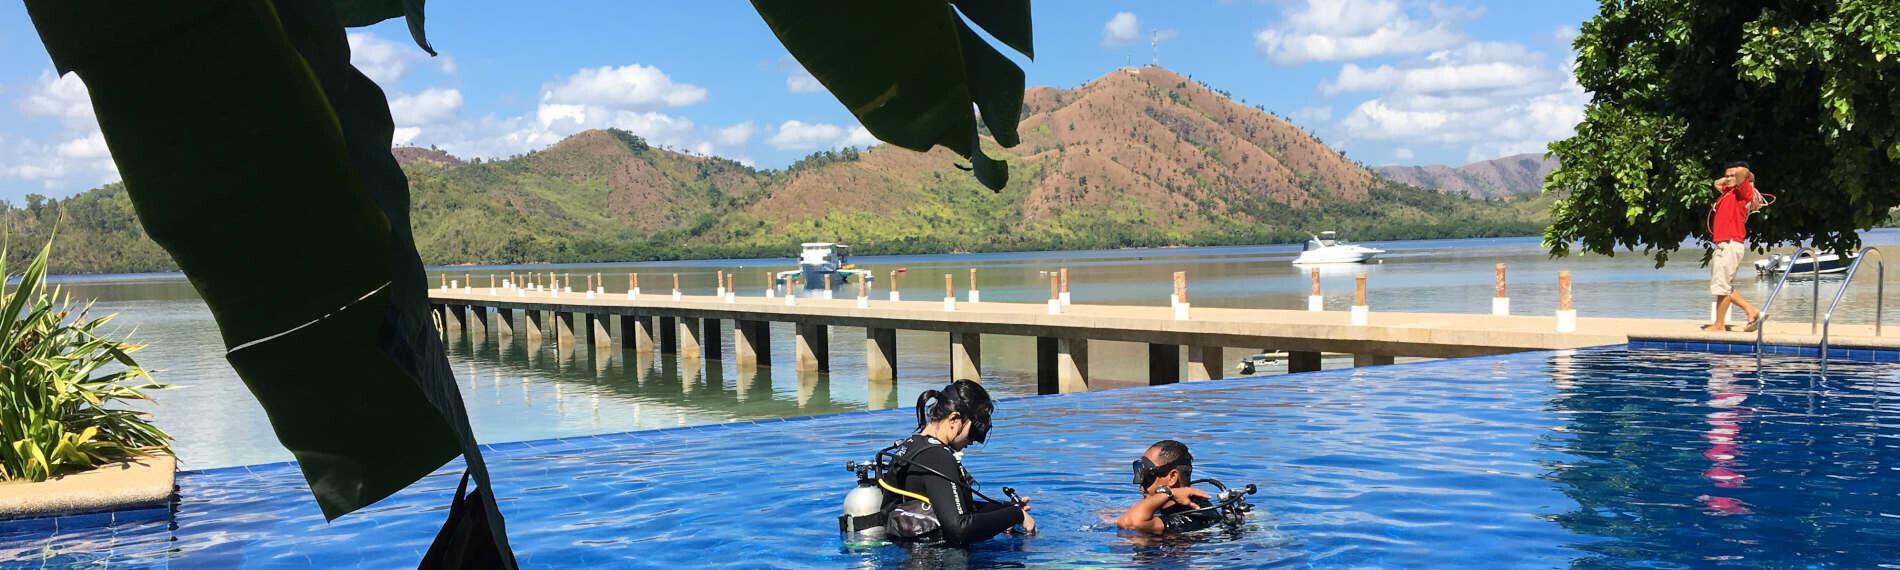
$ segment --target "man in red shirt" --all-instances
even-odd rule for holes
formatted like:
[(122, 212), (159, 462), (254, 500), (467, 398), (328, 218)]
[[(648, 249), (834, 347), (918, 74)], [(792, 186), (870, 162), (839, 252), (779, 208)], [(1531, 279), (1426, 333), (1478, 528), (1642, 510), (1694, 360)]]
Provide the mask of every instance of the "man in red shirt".
[(1745, 225), (1748, 217), (1754, 209), (1757, 193), (1753, 183), (1753, 175), (1746, 162), (1737, 162), (1727, 165), (1724, 177), (1715, 181), (1716, 189), (1722, 193), (1714, 205), (1710, 222), (1711, 238), (1715, 246), (1711, 261), (1710, 293), (1716, 297), (1714, 323), (1702, 326), (1703, 330), (1723, 331), (1728, 329), (1724, 319), (1731, 304), (1741, 307), (1747, 317), (1748, 323), (1743, 330), (1751, 333), (1758, 325), (1758, 312), (1733, 288), (1733, 278), (1747, 249), (1745, 245), (1747, 234)]

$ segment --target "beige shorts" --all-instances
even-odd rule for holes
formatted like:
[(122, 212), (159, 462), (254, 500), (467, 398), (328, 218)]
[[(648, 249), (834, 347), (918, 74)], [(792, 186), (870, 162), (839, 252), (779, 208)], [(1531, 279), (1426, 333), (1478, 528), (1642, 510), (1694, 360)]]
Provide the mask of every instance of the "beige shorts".
[(1733, 278), (1739, 268), (1746, 249), (1742, 243), (1730, 241), (1716, 244), (1711, 261), (1711, 276), (1709, 290), (1711, 295), (1720, 297), (1728, 295), (1734, 291)]

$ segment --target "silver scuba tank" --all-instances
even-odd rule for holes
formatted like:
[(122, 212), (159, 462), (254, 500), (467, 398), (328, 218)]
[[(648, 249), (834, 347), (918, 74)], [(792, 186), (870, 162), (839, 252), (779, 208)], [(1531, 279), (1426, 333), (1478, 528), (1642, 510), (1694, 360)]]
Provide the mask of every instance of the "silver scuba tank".
[(883, 537), (885, 529), (883, 507), (885, 494), (877, 485), (874, 480), (860, 479), (858, 486), (847, 494), (843, 503), (843, 513), (839, 519), (841, 532), (857, 535), (862, 538), (879, 539)]

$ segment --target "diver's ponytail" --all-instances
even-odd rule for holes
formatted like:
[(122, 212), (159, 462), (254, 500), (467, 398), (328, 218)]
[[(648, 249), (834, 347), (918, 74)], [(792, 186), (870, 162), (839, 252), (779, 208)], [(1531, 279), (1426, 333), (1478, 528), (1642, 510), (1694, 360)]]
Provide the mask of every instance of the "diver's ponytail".
[(934, 389), (922, 391), (916, 403), (915, 410), (917, 422), (917, 428), (921, 430), (927, 423), (927, 410), (932, 399), (937, 399), (941, 404), (944, 397), (943, 393)]

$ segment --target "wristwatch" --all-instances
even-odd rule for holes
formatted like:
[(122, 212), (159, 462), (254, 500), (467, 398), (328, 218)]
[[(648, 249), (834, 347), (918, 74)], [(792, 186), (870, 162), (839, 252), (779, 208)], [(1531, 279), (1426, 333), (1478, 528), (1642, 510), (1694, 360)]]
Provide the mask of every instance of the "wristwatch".
[(1170, 488), (1166, 486), (1162, 486), (1158, 492), (1160, 494), (1167, 496), (1171, 501), (1174, 497)]

